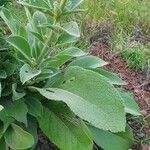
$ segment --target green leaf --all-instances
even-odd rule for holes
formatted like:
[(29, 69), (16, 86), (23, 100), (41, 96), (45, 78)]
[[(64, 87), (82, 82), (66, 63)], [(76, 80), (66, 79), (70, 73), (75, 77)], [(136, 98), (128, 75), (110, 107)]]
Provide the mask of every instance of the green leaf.
[(0, 70), (0, 79), (6, 79), (7, 78), (7, 74), (6, 73), (4, 70)]
[(78, 57), (86, 55), (86, 53), (85, 53), (81, 50), (75, 47), (71, 47), (71, 48), (66, 49), (63, 51), (57, 54), (55, 57), (51, 58), (50, 59), (48, 63), (48, 66), (53, 67), (59, 67), (61, 66), (70, 60), (75, 57)]
[(29, 132), (34, 138), (34, 144), (31, 149), (28, 150), (34, 150), (37, 148), (35, 148), (38, 142), (38, 132), (37, 131), (39, 128), (38, 124), (37, 126), (38, 123), (36, 119), (34, 117), (28, 116), (28, 121), (27, 132)]
[(17, 26), (18, 26), (16, 21), (11, 14), (8, 9), (7, 9), (3, 7), (0, 9), (0, 15), (7, 25), (13, 34), (16, 34), (17, 32)]
[(1, 112), (0, 110), (0, 120), (3, 122), (4, 126), (4, 133), (6, 131), (10, 124), (14, 122), (14, 119), (12, 117), (8, 116), (7, 115), (5, 110), (4, 108)]
[(66, 81), (61, 87), (66, 90), (64, 90), (55, 88), (43, 88), (43, 89), (32, 87), (31, 88), (36, 90), (42, 95), (48, 99), (52, 100), (61, 101), (65, 102), (71, 109), (74, 113), (83, 119), (86, 120), (92, 124), (97, 127), (105, 130), (109, 130), (115, 132), (124, 131), (125, 127), (125, 115), (123, 103), (121, 98), (117, 91), (114, 89), (112, 85), (108, 83), (98, 74), (94, 72), (90, 71), (77, 67), (73, 67), (69, 69), (68, 69), (65, 75), (65, 79)]
[(58, 56), (65, 55), (73, 57), (80, 57), (85, 55), (87, 54), (80, 49), (75, 47), (71, 47), (69, 48), (68, 48), (58, 54)]
[(1, 104), (0, 106), (0, 111), (4, 110), (3, 109), (3, 106)]
[(27, 97), (25, 102), (26, 102), (28, 109), (28, 113), (35, 117), (37, 117), (41, 116), (43, 111), (43, 107), (40, 101), (33, 97), (33, 96), (31, 97)]
[(49, 0), (36, 0), (32, 1), (34, 0), (30, 1), (32, 0), (29, 0), (25, 1), (19, 1), (19, 3), (27, 7), (30, 7), (43, 12), (43, 13), (47, 13), (51, 15), (52, 17), (53, 15), (51, 8), (52, 10), (51, 2), (50, 4)]
[(107, 64), (106, 62), (99, 58), (94, 56), (84, 56), (79, 58), (78, 58), (73, 61), (68, 65), (71, 66), (79, 66), (85, 68), (94, 68), (101, 67)]
[(15, 72), (16, 68), (16, 63), (14, 62), (12, 63), (8, 62), (4, 62), (3, 65), (5, 69), (7, 76), (10, 76)]
[(126, 85), (126, 82), (121, 79), (115, 74), (107, 71), (103, 69), (98, 69), (100, 68), (96, 69), (91, 69), (94, 71), (98, 73), (104, 77), (109, 83), (116, 85)]
[(0, 139), (0, 149), (3, 150), (9, 150), (9, 149), (5, 142), (4, 138)]
[(133, 143), (133, 136), (131, 128), (128, 126), (126, 127), (126, 131), (124, 132), (119, 133), (115, 134), (108, 131), (105, 131), (94, 127), (89, 125), (90, 126), (88, 126), (91, 131), (93, 135), (93, 138), (97, 145), (99, 145), (102, 149), (107, 150), (128, 150)]
[(72, 43), (76, 42), (78, 39), (78, 38), (71, 35), (69, 35), (65, 33), (66, 34), (61, 34), (58, 38), (56, 44), (56, 45), (60, 45)]
[(33, 15), (33, 17), (32, 18), (35, 25), (39, 32), (39, 33), (44, 34), (46, 34), (46, 30), (47, 32), (46, 28), (44, 29), (45, 28), (40, 28), (39, 26), (47, 23), (47, 18), (44, 13), (40, 12), (41, 11), (36, 11)]
[(84, 0), (69, 0), (68, 3), (67, 7), (70, 9), (74, 9), (78, 7)]
[(12, 87), (13, 96), (12, 97), (13, 101), (18, 100), (22, 98), (27, 94), (23, 92), (21, 93), (20, 91), (20, 93), (16, 91), (17, 87), (17, 84), (13, 84)]
[(118, 89), (119, 93), (124, 101), (125, 106), (125, 110), (127, 114), (128, 113), (135, 116), (140, 116), (141, 115), (140, 110), (138, 105), (135, 101), (132, 94), (128, 92), (129, 93), (127, 93), (120, 89)]
[(21, 128), (18, 126), (14, 124), (12, 124), (11, 127), (9, 127), (4, 136), (6, 142), (9, 147), (13, 149), (18, 149), (20, 150), (27, 149), (33, 146), (34, 143), (34, 139), (32, 135), (25, 131)]
[(42, 72), (39, 70), (32, 69), (28, 64), (24, 64), (20, 70), (20, 79), (22, 83), (23, 84), (37, 76)]
[(13, 36), (9, 37), (6, 41), (9, 43), (18, 50), (21, 55), (22, 53), (22, 55), (27, 61), (31, 63), (31, 49), (28, 42), (22, 37), (20, 36)]
[(0, 10), (0, 15), (7, 25), (13, 34), (14, 35), (18, 35), (24, 37), (26, 37), (26, 32), (25, 28), (22, 27), (18, 21), (14, 18), (9, 10), (3, 7), (1, 7)]
[(49, 26), (48, 24), (47, 28), (48, 26), (51, 27), (54, 31), (58, 31), (59, 32), (60, 31), (68, 34), (77, 38), (81, 37), (80, 36), (80, 33), (78, 25), (76, 22), (70, 21), (72, 22), (65, 23), (60, 26), (58, 25), (51, 25)]
[(7, 115), (12, 117), (16, 119), (16, 120), (25, 124), (26, 126), (27, 124), (27, 116), (28, 110), (26, 105), (23, 100), (17, 100), (19, 101), (10, 102), (12, 101), (5, 102), (4, 107)]
[(93, 146), (92, 140), (90, 137), (89, 131), (84, 123), (79, 119), (70, 111), (66, 105), (63, 105), (55, 103), (56, 104), (49, 102), (51, 103), (47, 103), (47, 107), (49, 107), (49, 110), (45, 108), (44, 109), (43, 115), (38, 119), (40, 127), (46, 136), (55, 144), (62, 150), (92, 150), (92, 144)]
[[(75, 103), (77, 100), (72, 101), (77, 105), (75, 107), (81, 107), (81, 112), (77, 112), (83, 120), (84, 119), (88, 121), (96, 127), (100, 128), (104, 130), (109, 130), (113, 132), (117, 132), (124, 131), (126, 124), (125, 113), (123, 101), (117, 90), (110, 84), (105, 80), (98, 74), (92, 71), (88, 70), (78, 67), (71, 67), (65, 72), (64, 79), (64, 84), (62, 84), (61, 88), (68, 91), (73, 93), (81, 97), (86, 100), (84, 101), (89, 104), (90, 104), (90, 106), (83, 104), (84, 105), (80, 106), (79, 103)], [(92, 108), (89, 109), (89, 107), (92, 107)]]

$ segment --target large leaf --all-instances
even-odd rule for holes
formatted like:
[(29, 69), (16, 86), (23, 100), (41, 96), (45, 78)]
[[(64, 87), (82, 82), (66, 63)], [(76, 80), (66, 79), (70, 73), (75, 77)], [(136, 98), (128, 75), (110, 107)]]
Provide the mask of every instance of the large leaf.
[(1, 7), (0, 10), (0, 15), (7, 25), (11, 31), (14, 35), (18, 35), (24, 37), (26, 37), (26, 31), (15, 18), (14, 18), (9, 10), (3, 7)]
[(96, 69), (91, 69), (94, 71), (98, 73), (104, 77), (109, 83), (116, 85), (124, 85), (127, 83), (121, 79), (115, 74), (107, 71), (103, 69), (98, 69), (100, 68)]
[(31, 88), (36, 90), (42, 95), (48, 99), (52, 100), (61, 101), (65, 102), (71, 109), (74, 113), (83, 119), (86, 120), (95, 126), (102, 129), (106, 130), (110, 130), (114, 132), (123, 131), (124, 131), (125, 127), (125, 115), (124, 108), (121, 97), (119, 95), (115, 89), (100, 76), (96, 73), (77, 67), (73, 67), (67, 71), (65, 77), (66, 81), (67, 82), (62, 85), (62, 88), (67, 89), (65, 90), (54, 88), (43, 88), (43, 89), (32, 87)]
[(69, 35), (66, 33), (62, 34), (58, 37), (56, 44), (57, 45), (61, 45), (65, 44), (72, 43), (76, 42), (78, 39), (78, 38), (71, 35)]
[(81, 50), (75, 47), (71, 47), (71, 48), (66, 49), (63, 51), (59, 53), (54, 57), (49, 59), (49, 61), (47, 61), (48, 65), (48, 66), (55, 67), (59, 67), (61, 66), (70, 60), (75, 57), (78, 57), (86, 55), (86, 53), (85, 53)]
[(50, 103), (46, 103), (46, 104), (49, 109), (49, 110), (45, 108), (42, 116), (38, 119), (40, 127), (47, 137), (62, 150), (92, 150), (92, 147), (93, 143), (88, 130), (85, 124), (79, 119), (70, 111), (66, 105), (60, 104), (55, 102), (48, 102)]
[(24, 58), (28, 60), (28, 62), (31, 62), (31, 49), (28, 42), (22, 37), (18, 36), (12, 36), (8, 38), (7, 41), (9, 43), (13, 46), (18, 50), (20, 54), (22, 54)]
[[(47, 30), (43, 28), (38, 27), (43, 24), (46, 24), (47, 23), (47, 19), (44, 13), (40, 12), (41, 11), (37, 11), (33, 14), (33, 18), (34, 24), (38, 30), (38, 32), (42, 34), (46, 34), (46, 32)], [(43, 36), (42, 38), (40, 37), (37, 39), (41, 39), (43, 42)]]
[[(65, 76), (65, 81), (63, 85), (60, 87), (79, 96), (86, 100), (89, 104), (90, 102), (90, 107), (92, 107), (92, 109), (87, 108), (84, 104), (81, 106), (84, 111), (79, 112), (81, 117), (82, 118), (87, 120), (95, 126), (102, 129), (107, 130), (114, 132), (124, 131), (125, 127), (125, 112), (122, 98), (121, 97), (118, 93), (114, 87), (105, 80), (98, 74), (92, 71), (88, 70), (78, 67), (71, 67), (66, 71)], [(80, 106), (75, 106), (78, 107)]]
[(4, 127), (3, 128), (3, 132), (5, 132), (9, 126), (10, 124), (14, 122), (14, 119), (12, 117), (8, 116), (7, 115), (5, 111), (5, 110), (4, 108), (1, 112), (0, 110), (0, 119), (3, 123)]
[(91, 131), (93, 135), (93, 138), (97, 145), (98, 145), (105, 150), (128, 150), (133, 143), (133, 136), (131, 128), (128, 126), (126, 127), (126, 131), (124, 132), (119, 133), (115, 134), (111, 133), (112, 132), (102, 130), (94, 127), (92, 126), (88, 126)]
[(39, 10), (45, 13), (47, 13), (51, 15), (53, 15), (52, 10), (51, 12), (52, 6), (53, 6), (51, 1), (53, 0), (33, 0), (35, 1), (31, 0), (27, 0), (25, 1), (19, 1), (19, 3), (27, 7), (36, 8), (34, 9)]
[(78, 58), (73, 61), (68, 65), (71, 66), (77, 66), (85, 68), (94, 68), (101, 67), (107, 64), (106, 62), (99, 58), (94, 56), (84, 56), (79, 58)]
[(7, 76), (10, 76), (15, 72), (16, 68), (16, 63), (15, 62), (11, 63), (6, 61), (6, 62), (3, 63), (3, 66), (5, 69)]
[(26, 149), (27, 149), (33, 146), (34, 142), (34, 139), (32, 135), (25, 131), (21, 128), (18, 126), (14, 124), (12, 124), (11, 127), (9, 127), (4, 136), (5, 140), (7, 144), (10, 148), (18, 150), (17, 149), (21, 150)]
[(16, 34), (17, 32), (17, 28), (18, 26), (16, 21), (11, 14), (7, 9), (3, 7), (4, 8), (0, 8), (0, 15), (8, 26), (13, 34)]
[(28, 109), (28, 113), (35, 117), (37, 117), (41, 116), (43, 111), (43, 107), (40, 101), (33, 96), (31, 97), (27, 97), (25, 102), (26, 102)]
[(119, 89), (119, 93), (124, 101), (125, 106), (125, 110), (127, 114), (128, 113), (135, 116), (140, 116), (141, 115), (140, 110), (138, 105), (135, 101), (132, 94), (131, 93), (127, 93), (122, 90)]
[(68, 34), (69, 35), (73, 36), (77, 38), (81, 37), (80, 36), (80, 33), (78, 25), (76, 22), (70, 21), (72, 22), (65, 23), (60, 26), (61, 25), (46, 25), (42, 27), (49, 27), (53, 29), (55, 31), (60, 32), (60, 31)]
[(4, 107), (7, 115), (12, 117), (16, 119), (17, 121), (22, 122), (27, 125), (27, 114), (28, 110), (26, 105), (23, 100), (17, 100), (19, 101), (9, 102), (11, 101), (5, 102)]
[(18, 92), (16, 91), (17, 87), (17, 84), (13, 84), (12, 87), (12, 93), (13, 91), (12, 99), (15, 100), (13, 101), (18, 100), (22, 98), (26, 95), (24, 92)]
[(80, 57), (85, 55), (87, 54), (80, 49), (75, 47), (71, 47), (69, 48), (68, 48), (58, 54), (60, 56), (61, 55), (65, 55), (73, 57)]
[(20, 70), (20, 79), (22, 83), (23, 84), (35, 77), (39, 75), (41, 72), (40, 70), (32, 69), (28, 64), (24, 64)]

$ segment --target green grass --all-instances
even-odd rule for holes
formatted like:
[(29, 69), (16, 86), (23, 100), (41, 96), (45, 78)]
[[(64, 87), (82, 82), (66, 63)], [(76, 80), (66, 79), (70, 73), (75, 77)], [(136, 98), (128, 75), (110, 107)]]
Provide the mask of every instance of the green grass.
[[(85, 38), (98, 35), (102, 29), (101, 25), (103, 24), (107, 26), (106, 24), (111, 24), (111, 34), (108, 35), (109, 41), (111, 45), (111, 49), (121, 53), (127, 62), (129, 66), (129, 67), (134, 68), (140, 70), (146, 70), (149, 66), (148, 67), (148, 63), (150, 60), (150, 15), (149, 11), (150, 7), (150, 1), (148, 0), (115, 0), (111, 1), (103, 0), (85, 0), (85, 1), (82, 7), (88, 9), (88, 11), (81, 17), (85, 17), (84, 22), (82, 19), (82, 24), (84, 24), (84, 28), (83, 31)], [(94, 26), (91, 31), (87, 30), (88, 23), (89, 24), (93, 26)]]

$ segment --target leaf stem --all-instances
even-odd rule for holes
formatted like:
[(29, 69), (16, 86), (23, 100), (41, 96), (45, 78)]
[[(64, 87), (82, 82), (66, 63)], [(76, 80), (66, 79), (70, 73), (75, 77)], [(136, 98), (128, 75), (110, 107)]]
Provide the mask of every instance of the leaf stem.
[[(53, 34), (53, 30), (50, 30), (50, 31), (48, 35), (50, 36), (48, 36), (43, 48), (41, 53), (37, 60), (37, 62), (38, 68), (40, 66), (45, 56), (48, 52), (49, 51), (48, 46), (49, 43), (51, 39)], [(56, 22), (56, 18), (53, 24), (54, 25), (55, 25), (57, 21)]]
[[(37, 60), (37, 68), (40, 66), (45, 56), (48, 52), (49, 50), (48, 45), (51, 39), (53, 34), (53, 30), (50, 30), (49, 35), (45, 43), (40, 55)], [(61, 1), (60, 5), (62, 12), (66, 4), (67, 0), (61, 0)], [(53, 19), (55, 19), (53, 24), (54, 26), (57, 22), (59, 17), (57, 16), (58, 17)]]

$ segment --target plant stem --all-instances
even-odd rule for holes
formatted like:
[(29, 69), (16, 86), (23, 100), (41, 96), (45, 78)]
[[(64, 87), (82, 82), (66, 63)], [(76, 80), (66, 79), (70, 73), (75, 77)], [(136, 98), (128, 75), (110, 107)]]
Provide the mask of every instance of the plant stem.
[[(37, 62), (38, 68), (40, 66), (46, 54), (48, 53), (49, 49), (47, 48), (49, 43), (51, 39), (53, 34), (53, 30), (50, 30), (49, 35), (48, 33), (48, 37), (45, 43), (41, 53), (37, 60)], [(55, 25), (57, 21), (56, 22), (56, 18), (53, 24), (54, 25)]]
[[(45, 43), (41, 53), (37, 60), (37, 66), (38, 68), (41, 64), (45, 56), (48, 52), (49, 51), (48, 46), (49, 43), (51, 39), (53, 34), (53, 30), (50, 30), (49, 35)], [(61, 3), (60, 5), (62, 12), (64, 8), (67, 1), (68, 0), (61, 0)], [(59, 17), (57, 15), (57, 19), (56, 17), (53, 24), (54, 26), (57, 22)]]

